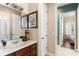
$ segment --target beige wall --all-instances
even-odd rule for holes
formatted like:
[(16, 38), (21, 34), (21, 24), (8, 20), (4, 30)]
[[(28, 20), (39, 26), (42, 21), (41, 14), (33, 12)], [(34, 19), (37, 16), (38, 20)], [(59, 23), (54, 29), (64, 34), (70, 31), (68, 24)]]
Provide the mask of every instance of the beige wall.
[[(28, 8), (28, 13), (35, 12), (33, 11), (38, 11), (38, 4), (36, 3), (29, 3), (28, 6), (29, 10)], [(31, 31), (31, 38), (35, 40), (38, 40), (38, 28), (33, 28), (35, 29), (30, 29)]]
[[(24, 8), (23, 13), (22, 11), (22, 15), (24, 15), (35, 11), (38, 10), (38, 4), (36, 3), (16, 3), (16, 5), (18, 5)], [(30, 29), (31, 40), (32, 39), (37, 40), (38, 38), (38, 29), (36, 28), (34, 29)], [(21, 32), (23, 36), (25, 33), (25, 29), (22, 29)]]
[[(47, 42), (48, 52), (49, 52), (53, 53), (55, 50), (55, 5), (53, 4), (48, 4), (47, 8), (48, 6), (48, 30), (47, 28), (48, 32), (48, 38)], [(29, 10), (28, 13), (38, 10), (38, 4), (36, 4), (33, 3), (28, 5), (29, 7), (28, 6)], [(31, 35), (32, 39), (38, 40), (38, 29), (31, 29)]]
[[(55, 50), (55, 5), (53, 4), (48, 4), (47, 8), (48, 6), (48, 37), (46, 38), (48, 38), (47, 42), (48, 52), (49, 52), (53, 53)], [(36, 4), (32, 3), (30, 4), (28, 4), (28, 13), (30, 13), (34, 11), (38, 10), (38, 4), (34, 3)], [(38, 29), (30, 29), (31, 31), (31, 38), (35, 40), (38, 40)], [(26, 9), (27, 9), (27, 8), (26, 7)]]
[(21, 15), (22, 15), (28, 14), (28, 3), (14, 3), (17, 5), (22, 7), (23, 8), (24, 8)]
[(29, 3), (28, 6), (29, 9), (28, 12), (29, 13), (33, 12), (38, 10), (38, 3)]
[(47, 42), (48, 52), (54, 53), (55, 51), (55, 4), (48, 4), (48, 38)]
[[(24, 9), (23, 13), (26, 14), (33, 12), (38, 10), (38, 4), (36, 3), (27, 3), (29, 4), (20, 5), (24, 7)], [(32, 28), (34, 29), (30, 29), (30, 31), (31, 39), (38, 40), (38, 29), (36, 28)], [(26, 32), (24, 31), (26, 30), (22, 30), (22, 33)], [(18, 3), (18, 5), (19, 5), (19, 4)]]

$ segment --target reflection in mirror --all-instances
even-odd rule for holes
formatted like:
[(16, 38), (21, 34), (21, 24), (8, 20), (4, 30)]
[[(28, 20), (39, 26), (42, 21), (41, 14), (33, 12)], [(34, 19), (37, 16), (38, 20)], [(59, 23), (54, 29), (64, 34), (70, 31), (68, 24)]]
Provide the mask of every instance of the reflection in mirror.
[(10, 40), (10, 20), (9, 15), (10, 14), (6, 13), (0, 11), (0, 41), (3, 40), (8, 41), (6, 40)]
[(27, 16), (22, 16), (22, 21), (21, 19), (22, 24), (22, 28), (26, 28), (25, 29), (29, 26), (27, 26)]
[(58, 13), (57, 26), (57, 44), (61, 47), (69, 48), (70, 49), (74, 49), (75, 51), (76, 45), (76, 10), (74, 10), (63, 12), (59, 10), (61, 9), (58, 9)]
[(20, 24), (21, 20), (20, 22), (20, 16), (13, 13), (9, 13), (1, 11), (0, 12), (0, 41), (4, 40), (5, 41), (12, 40), (16, 39), (15, 40), (19, 39), (19, 38), (21, 35), (21, 22)]

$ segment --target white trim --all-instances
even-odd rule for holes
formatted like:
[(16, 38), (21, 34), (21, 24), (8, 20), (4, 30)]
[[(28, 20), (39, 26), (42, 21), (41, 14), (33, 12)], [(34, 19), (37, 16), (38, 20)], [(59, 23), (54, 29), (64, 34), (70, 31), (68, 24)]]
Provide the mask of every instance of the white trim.
[(56, 55), (56, 51), (57, 41), (57, 4), (55, 4), (55, 53)]
[(77, 13), (77, 43), (76, 41), (77, 46), (76, 49), (77, 47), (77, 52), (79, 52), (79, 42), (78, 44), (79, 40), (79, 30), (78, 32), (79, 28), (79, 25), (78, 27), (79, 23), (79, 6), (78, 4)]
[(59, 3), (58, 2), (57, 7), (61, 7), (69, 4), (71, 3)]
[(55, 56), (55, 54), (50, 52), (46, 52), (46, 56)]
[(11, 7), (4, 4), (0, 4), (1, 5), (2, 5), (11, 9), (19, 12), (23, 12), (19, 10)]
[(76, 15), (76, 11), (71, 11), (67, 12), (61, 12), (62, 15), (66, 17), (67, 16), (75, 16)]
[(39, 33), (38, 44), (38, 55), (43, 56), (45, 56), (45, 54), (47, 51), (46, 46), (47, 48), (47, 39), (46, 34), (47, 36), (47, 29), (44, 28), (46, 28), (47, 16), (46, 18), (47, 15), (46, 10), (47, 12), (46, 7), (47, 9), (46, 4), (42, 3), (41, 2), (38, 6), (38, 26), (39, 24), (38, 29)]

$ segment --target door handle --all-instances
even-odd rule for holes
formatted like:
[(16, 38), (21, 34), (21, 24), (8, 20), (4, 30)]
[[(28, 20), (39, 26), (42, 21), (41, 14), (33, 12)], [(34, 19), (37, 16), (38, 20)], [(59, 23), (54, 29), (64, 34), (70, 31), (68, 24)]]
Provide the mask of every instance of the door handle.
[(41, 38), (44, 39), (44, 37)]
[(47, 35), (46, 36), (47, 38)]
[(11, 34), (14, 35), (16, 34)]

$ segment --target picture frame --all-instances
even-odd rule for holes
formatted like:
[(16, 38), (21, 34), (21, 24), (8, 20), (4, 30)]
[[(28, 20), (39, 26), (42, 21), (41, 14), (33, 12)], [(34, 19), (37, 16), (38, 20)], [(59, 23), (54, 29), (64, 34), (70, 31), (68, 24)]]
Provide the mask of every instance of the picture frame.
[(34, 12), (33, 12), (28, 15), (29, 23), (29, 28), (38, 28), (38, 12), (36, 11)]
[(26, 14), (25, 16), (21, 16), (21, 28), (28, 28), (28, 16)]

